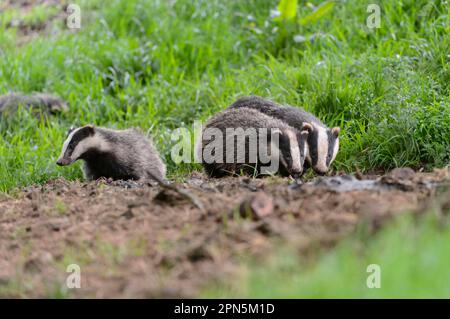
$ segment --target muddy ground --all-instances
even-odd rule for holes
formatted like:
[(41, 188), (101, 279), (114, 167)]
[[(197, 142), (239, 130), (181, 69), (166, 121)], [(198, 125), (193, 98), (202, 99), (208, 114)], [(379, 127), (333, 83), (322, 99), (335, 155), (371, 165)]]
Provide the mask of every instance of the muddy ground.
[[(25, 188), (11, 195), (0, 195), (0, 297), (196, 297), (210, 282), (233, 279), (244, 256), (252, 256), (262, 261), (283, 242), (296, 248), (301, 258), (322, 247), (331, 247), (341, 239), (354, 232), (361, 223), (376, 231), (392, 215), (408, 212), (421, 212), (434, 205), (438, 193), (445, 193), (438, 202), (443, 210), (450, 210), (449, 188), (435, 185), (448, 185), (450, 180), (449, 170), (438, 170), (432, 173), (416, 173), (409, 169), (397, 169), (384, 176), (341, 176), (318, 178), (298, 186), (288, 179), (276, 178), (253, 179), (241, 177), (212, 180), (197, 172), (176, 187), (186, 189), (200, 201), (204, 210), (197, 208), (189, 201), (175, 193), (155, 187), (127, 182), (98, 181), (90, 183), (72, 182), (61, 179), (50, 181), (44, 185)], [(66, 282), (68, 264), (78, 264), (81, 268), (81, 289), (67, 289)]]

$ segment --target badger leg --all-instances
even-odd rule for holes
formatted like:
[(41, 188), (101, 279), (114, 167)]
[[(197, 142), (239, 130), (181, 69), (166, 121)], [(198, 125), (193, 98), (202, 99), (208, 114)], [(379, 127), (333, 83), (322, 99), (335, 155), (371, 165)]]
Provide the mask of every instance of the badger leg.
[(83, 165), (83, 173), (85, 180), (90, 181), (92, 181), (96, 179), (93, 173), (93, 172), (87, 163), (85, 162)]

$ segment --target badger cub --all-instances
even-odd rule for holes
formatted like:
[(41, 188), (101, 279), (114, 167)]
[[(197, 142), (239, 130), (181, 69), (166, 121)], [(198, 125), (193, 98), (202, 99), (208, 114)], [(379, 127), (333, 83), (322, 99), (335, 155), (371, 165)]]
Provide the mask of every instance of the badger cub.
[(250, 108), (240, 108), (238, 109), (227, 109), (213, 116), (206, 124), (197, 145), (197, 155), (201, 160), (206, 172), (213, 177), (244, 173), (248, 175), (254, 175), (280, 173), (280, 175), (298, 177), (303, 173), (303, 165), (307, 152), (306, 141), (311, 125), (305, 123), (301, 130), (297, 130), (284, 122)]
[(57, 165), (62, 166), (70, 165), (79, 159), (84, 160), (84, 175), (87, 180), (95, 180), (102, 177), (118, 180), (155, 180), (159, 183), (165, 179), (166, 168), (157, 152), (149, 139), (136, 129), (114, 130), (87, 125), (79, 128), (69, 130), (67, 137), (62, 147), (61, 155), (57, 161)]
[(318, 174), (325, 174), (329, 169), (331, 164), (335, 159), (339, 149), (339, 141), (340, 127), (329, 128), (313, 115), (298, 107), (287, 106), (283, 106), (271, 101), (258, 96), (251, 96), (245, 97), (239, 99), (229, 106), (229, 109), (250, 108), (278, 119), (295, 128), (301, 128), (304, 123), (311, 123), (313, 128), (308, 137), (308, 146), (309, 154), (307, 158), (307, 162)]
[(68, 108), (65, 102), (58, 97), (50, 94), (44, 93), (34, 93), (30, 95), (26, 95), (22, 93), (11, 93), (4, 95), (0, 96), (0, 113), (7, 115), (11, 115), (15, 113), (20, 105), (21, 106), (29, 108), (32, 107), (34, 115), (56, 115), (57, 113), (61, 113), (66, 112)]

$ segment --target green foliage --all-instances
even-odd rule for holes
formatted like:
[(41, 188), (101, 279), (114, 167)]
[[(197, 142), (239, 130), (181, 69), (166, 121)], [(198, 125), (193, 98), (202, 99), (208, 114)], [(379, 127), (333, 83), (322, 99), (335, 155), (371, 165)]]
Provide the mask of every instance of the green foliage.
[[(428, 168), (447, 165), (450, 161), (450, 125), (448, 5), (440, 1), (382, 1), (381, 29), (368, 29), (365, 24), (367, 4), (360, 1), (332, 2), (314, 1), (314, 5), (305, 6), (299, 1), (298, 16), (287, 24), (270, 18), (270, 11), (277, 5), (268, 1), (213, 0), (191, 1), (116, 0), (108, 1), (79, 1), (82, 11), (82, 28), (75, 32), (65, 28), (62, 18), (48, 19), (51, 31), (29, 37), (21, 28), (0, 23), (0, 94), (10, 91), (44, 91), (58, 94), (70, 104), (70, 112), (65, 116), (45, 123), (23, 110), (13, 119), (0, 122), (0, 190), (6, 191), (17, 186), (43, 182), (60, 175), (72, 180), (81, 176), (79, 165), (59, 169), (55, 164), (67, 127), (89, 123), (117, 128), (136, 126), (151, 134), (166, 160), (172, 177), (201, 168), (194, 164), (175, 165), (170, 159), (171, 131), (179, 127), (190, 127), (194, 120), (204, 120), (242, 95), (257, 94), (285, 103), (302, 106), (321, 117), (329, 126), (340, 125), (342, 129), (341, 150), (334, 166), (336, 170), (359, 170), (385, 169), (405, 165)], [(311, 15), (310, 23), (301, 25), (297, 20)], [(322, 15), (333, 2), (332, 14)], [(36, 16), (44, 17), (41, 8), (36, 10)], [(49, 17), (55, 11), (45, 11)]]
[[(302, 17), (298, 21), (300, 25), (305, 25), (314, 23), (327, 14), (332, 11), (335, 4), (335, 1), (325, 1), (316, 7), (310, 3), (308, 3), (308, 6), (313, 8), (313, 12), (310, 13)], [(291, 20), (296, 17), (297, 14), (298, 0), (280, 0), (277, 8), (279, 15), (273, 18), (274, 21), (287, 21)]]
[(303, 17), (299, 20), (300, 25), (305, 25), (316, 22), (320, 19), (326, 15), (331, 12), (336, 2), (332, 1), (326, 1), (321, 4), (311, 13)]
[[(352, 237), (340, 244), (331, 251), (322, 254), (315, 261), (298, 259), (295, 252), (289, 249), (281, 249), (278, 255), (264, 263), (251, 261), (246, 266), (243, 277), (239, 278), (239, 282), (212, 286), (204, 292), (204, 297), (279, 298), (448, 298), (450, 294), (450, 271), (448, 265), (450, 261), (450, 227), (442, 227), (442, 221), (429, 215), (424, 219), (417, 220), (409, 214), (397, 219), (375, 236), (365, 238)], [(377, 264), (380, 268), (380, 288), (367, 288), (367, 278), (375, 273), (368, 271), (368, 265)]]
[(295, 18), (295, 17), (297, 13), (297, 0), (280, 0), (278, 7), (278, 11), (280, 12), (280, 16), (276, 18), (278, 19), (276, 20), (289, 20)]

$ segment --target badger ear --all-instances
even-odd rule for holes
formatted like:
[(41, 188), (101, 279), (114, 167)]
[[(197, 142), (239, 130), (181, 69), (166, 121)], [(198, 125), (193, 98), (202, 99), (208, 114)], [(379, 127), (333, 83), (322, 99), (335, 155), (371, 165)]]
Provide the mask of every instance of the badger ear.
[(281, 150), (284, 146), (286, 143), (287, 138), (282, 130), (278, 128), (272, 128), (270, 132), (270, 140), (272, 144), (276, 139), (278, 142), (278, 148)]
[(89, 135), (93, 135), (95, 133), (95, 129), (93, 125), (87, 125), (86, 124), (85, 129), (89, 134)]
[(340, 128), (338, 127), (333, 127), (331, 131), (333, 135), (337, 138), (339, 136), (340, 132)]
[(313, 127), (311, 123), (310, 123), (307, 122), (303, 123), (301, 131), (302, 131), (302, 134), (304, 130), (305, 131), (309, 133), (311, 133), (313, 131)]

